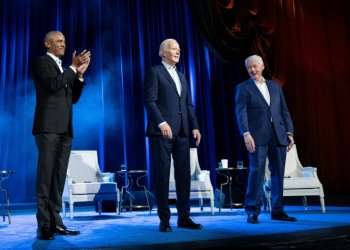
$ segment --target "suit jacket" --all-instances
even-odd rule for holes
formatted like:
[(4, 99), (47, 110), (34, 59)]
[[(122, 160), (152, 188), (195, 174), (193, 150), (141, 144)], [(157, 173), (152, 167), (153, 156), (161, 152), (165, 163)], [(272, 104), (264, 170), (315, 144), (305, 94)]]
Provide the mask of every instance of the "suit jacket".
[(76, 73), (70, 68), (66, 69), (62, 74), (59, 68), (55, 61), (47, 54), (36, 60), (33, 71), (33, 75), (36, 92), (36, 104), (33, 128), (32, 132), (33, 135), (41, 133), (63, 133), (68, 131), (73, 138), (72, 119), (72, 104), (77, 102), (81, 95), (84, 83), (78, 80)]
[(147, 72), (145, 77), (144, 86), (145, 107), (146, 107), (148, 118), (148, 123), (146, 133), (147, 136), (160, 136), (161, 132), (158, 126), (162, 122), (166, 121), (172, 129), (172, 133), (176, 136), (180, 131), (182, 123), (184, 135), (189, 136), (192, 129), (199, 129), (198, 124), (190, 94), (187, 81), (184, 75), (177, 70), (182, 87), (181, 96), (177, 93), (176, 85), (166, 68), (162, 65), (157, 65), (150, 68)]
[(266, 145), (270, 137), (270, 129), (272, 122), (276, 133), (278, 141), (281, 145), (288, 145), (288, 141), (287, 132), (294, 133), (292, 121), (289, 112), (281, 86), (276, 82), (270, 80), (266, 80), (267, 87), (270, 95), (270, 107), (252, 79), (250, 79), (236, 86), (236, 94), (235, 98), (236, 102), (236, 116), (240, 132), (242, 134), (249, 131), (257, 145)]

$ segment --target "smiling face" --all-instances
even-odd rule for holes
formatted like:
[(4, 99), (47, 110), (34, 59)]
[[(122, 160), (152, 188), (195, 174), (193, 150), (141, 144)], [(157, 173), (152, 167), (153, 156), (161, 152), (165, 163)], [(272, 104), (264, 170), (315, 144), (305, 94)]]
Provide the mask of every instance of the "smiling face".
[(47, 34), (45, 38), (45, 45), (47, 49), (47, 53), (48, 52), (52, 54), (59, 58), (59, 57), (63, 56), (65, 52), (66, 44), (65, 38), (63, 34), (59, 32), (51, 32)]
[(260, 81), (262, 81), (262, 73), (264, 69), (264, 65), (260, 62), (257, 60), (251, 59), (247, 61), (246, 66), (249, 76), (255, 80)]
[(179, 61), (180, 57), (180, 48), (178, 43), (174, 40), (169, 40), (167, 42), (162, 50), (162, 60), (166, 63), (171, 66), (175, 66)]

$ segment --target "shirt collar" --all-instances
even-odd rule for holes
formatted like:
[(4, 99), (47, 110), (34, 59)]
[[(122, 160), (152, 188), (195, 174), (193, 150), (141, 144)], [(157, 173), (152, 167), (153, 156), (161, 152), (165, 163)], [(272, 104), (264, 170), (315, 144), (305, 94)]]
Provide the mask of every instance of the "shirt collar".
[[(261, 82), (258, 81), (252, 78), (251, 78), (254, 83), (256, 84), (261, 83)], [(262, 77), (262, 84), (263, 83), (266, 83), (266, 81), (264, 77)]]
[(60, 59), (51, 53), (47, 52), (47, 56), (48, 54), (53, 60), (54, 58), (55, 63), (56, 62), (62, 61)]
[(172, 66), (168, 64), (163, 61), (162, 60), (162, 64), (169, 70), (172, 69), (176, 70), (176, 66)]

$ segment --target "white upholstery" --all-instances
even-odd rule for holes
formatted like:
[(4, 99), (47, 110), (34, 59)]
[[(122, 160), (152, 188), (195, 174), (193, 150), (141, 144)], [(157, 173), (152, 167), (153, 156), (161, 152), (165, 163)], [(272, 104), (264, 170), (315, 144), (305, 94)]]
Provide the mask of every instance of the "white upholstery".
[(101, 215), (101, 200), (116, 200), (116, 212), (118, 215), (119, 209), (119, 190), (116, 182), (114, 182), (112, 173), (101, 173), (98, 163), (97, 151), (91, 150), (84, 150), (82, 151), (72, 151), (70, 156), (67, 173), (65, 186), (63, 194), (63, 201), (62, 206), (64, 214), (66, 216), (65, 206), (65, 202), (68, 202), (70, 207), (70, 218), (73, 219), (73, 207), (75, 202), (83, 202), (98, 201), (98, 211)]
[[(210, 199), (211, 213), (213, 214), (215, 213), (214, 208), (214, 194), (212, 185), (210, 179), (210, 172), (206, 170), (201, 170), (198, 159), (197, 148), (190, 148), (191, 176), (191, 180), (190, 199), (199, 199), (201, 208), (203, 211), (203, 199)], [(169, 188), (169, 199), (176, 199), (176, 190), (174, 177), (174, 173), (173, 158), (171, 161), (170, 175)]]
[[(303, 167), (299, 160), (296, 145), (294, 145), (291, 150), (287, 153), (285, 169), (284, 177), (284, 181), (283, 196), (302, 196), (303, 198), (305, 210), (307, 210), (307, 196), (319, 196), (321, 205), (322, 212), (325, 213), (326, 209), (325, 208), (324, 196), (323, 187), (317, 176), (317, 169), (314, 167)], [(267, 159), (265, 175), (266, 180), (264, 188), (265, 194), (270, 210), (271, 210), (271, 204), (270, 199), (271, 195), (270, 178), (270, 172), (268, 168), (268, 161)]]

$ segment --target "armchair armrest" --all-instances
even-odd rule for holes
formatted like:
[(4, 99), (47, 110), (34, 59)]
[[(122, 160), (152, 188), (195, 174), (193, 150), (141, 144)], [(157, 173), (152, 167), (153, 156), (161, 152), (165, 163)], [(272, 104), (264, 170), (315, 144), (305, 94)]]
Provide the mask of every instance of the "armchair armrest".
[(67, 182), (68, 186), (72, 185), (74, 183), (72, 178), (68, 176), (67, 177)]
[(305, 167), (304, 167), (301, 173), (302, 177), (317, 177), (317, 168), (309, 166)]
[(201, 170), (197, 177), (198, 177), (198, 180), (201, 181), (210, 181), (210, 171), (206, 170)]
[(101, 171), (99, 178), (99, 181), (102, 182), (115, 182), (115, 174), (110, 172), (106, 172), (102, 173)]

